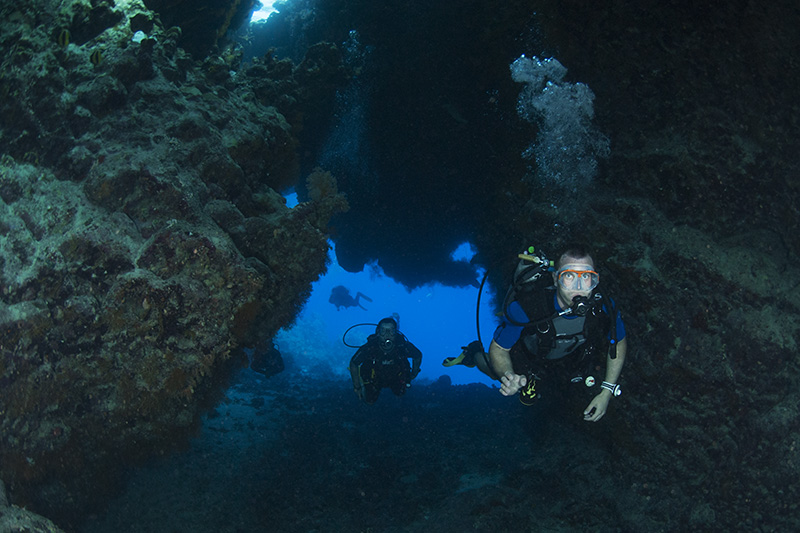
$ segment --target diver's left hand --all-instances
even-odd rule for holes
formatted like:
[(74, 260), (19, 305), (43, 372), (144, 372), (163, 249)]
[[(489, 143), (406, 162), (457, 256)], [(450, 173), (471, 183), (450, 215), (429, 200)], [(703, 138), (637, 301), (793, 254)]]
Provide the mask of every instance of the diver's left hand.
[(364, 401), (365, 399), (365, 395), (363, 386), (359, 387), (354, 387), (354, 391), (360, 401)]
[(596, 395), (584, 411), (584, 420), (586, 421), (597, 422), (605, 415), (611, 396), (608, 392), (604, 390), (600, 394)]

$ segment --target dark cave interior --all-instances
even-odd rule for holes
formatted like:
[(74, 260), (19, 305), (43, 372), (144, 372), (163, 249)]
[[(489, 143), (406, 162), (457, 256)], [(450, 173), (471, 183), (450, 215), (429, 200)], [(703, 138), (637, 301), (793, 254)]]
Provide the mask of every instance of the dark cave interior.
[[(790, 51), (798, 49), (798, 41), (787, 29), (798, 13), (786, 4), (760, 9), (743, 2), (710, 5), (608, 2), (588, 7), (576, 2), (539, 2), (533, 10), (529, 2), (437, 2), (435, 6), (413, 2), (340, 1), (287, 3), (278, 14), (247, 36), (253, 52), (295, 55), (310, 43), (323, 40), (345, 44), (352, 29), (357, 31), (363, 54), (355, 83), (363, 109), (364, 130), (358, 153), (341, 155), (349, 146), (328, 147), (331, 171), (339, 177), (352, 209), (334, 220), (334, 236), (344, 268), (355, 271), (376, 258), (387, 273), (412, 287), (433, 280), (455, 285), (467, 283), (464, 272), (455, 271), (445, 252), (466, 239), (476, 242), (482, 264), (505, 267), (502, 256), (533, 241), (549, 242), (579, 238), (593, 196), (650, 196), (657, 188), (662, 209), (675, 220), (721, 236), (754, 228), (796, 228), (796, 208), (770, 197), (774, 189), (792, 191), (785, 200), (796, 198), (796, 188), (789, 183), (793, 160), (753, 156), (749, 146), (731, 142), (731, 134), (742, 135), (777, 155), (790, 155), (792, 142), (783, 134), (796, 128), (796, 116), (779, 110), (793, 108), (799, 69)], [(522, 120), (516, 112), (520, 85), (511, 80), (507, 66), (522, 54), (557, 58), (568, 67), (570, 80), (586, 83), (594, 91), (597, 126), (612, 142), (612, 158), (602, 161), (595, 190), (582, 196), (551, 187), (520, 154), (537, 135), (537, 125)], [(687, 169), (656, 154), (635, 158), (660, 142), (704, 147), (703, 162)], [(305, 167), (317, 165), (330, 128), (304, 132)], [(564, 210), (551, 218), (535, 207), (555, 203)], [(785, 243), (797, 253), (788, 232), (781, 231)], [(759, 186), (753, 186), (750, 175), (759, 175)], [(724, 169), (734, 166), (735, 179)]]

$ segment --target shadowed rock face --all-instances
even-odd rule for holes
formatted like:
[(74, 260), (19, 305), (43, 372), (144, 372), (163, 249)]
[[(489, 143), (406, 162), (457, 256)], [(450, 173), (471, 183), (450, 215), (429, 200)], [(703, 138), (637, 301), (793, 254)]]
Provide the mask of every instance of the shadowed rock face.
[(0, 530), (5, 531), (27, 531), (33, 533), (62, 533), (62, 530), (49, 520), (30, 511), (9, 503), (7, 497), (4, 483), (0, 479)]
[[(278, 191), (298, 181), (296, 148), (303, 115), (321, 112), (343, 74), (335, 47), (317, 46), (303, 67), (277, 61), (253, 63), (245, 72), (232, 73), (227, 59), (216, 55), (196, 64), (175, 42), (180, 31), (161, 28), (154, 14), (141, 7), (42, 2), (23, 6), (3, 5), (2, 47), (10, 52), (3, 58), (0, 199), (0, 474), (15, 502), (45, 510), (54, 518), (67, 519), (103, 486), (113, 485), (125, 464), (179, 444), (191, 433), (201, 407), (212, 401), (238, 359), (231, 357), (237, 347), (254, 344), (291, 321), (326, 263), (328, 246), (325, 228), (331, 215), (348, 207), (332, 175), (319, 169), (308, 178), (310, 201), (289, 210)], [(306, 97), (294, 77), (299, 76), (314, 86), (315, 98)], [(135, 28), (146, 28), (143, 39), (133, 40)], [(100, 50), (103, 60), (90, 60)]]
[(217, 46), (222, 47), (226, 41), (226, 33), (239, 27), (244, 21), (248, 20), (256, 3), (256, 0), (144, 0), (144, 5), (149, 9), (158, 14), (165, 27), (179, 26), (183, 30), (179, 45), (197, 57), (202, 58)]

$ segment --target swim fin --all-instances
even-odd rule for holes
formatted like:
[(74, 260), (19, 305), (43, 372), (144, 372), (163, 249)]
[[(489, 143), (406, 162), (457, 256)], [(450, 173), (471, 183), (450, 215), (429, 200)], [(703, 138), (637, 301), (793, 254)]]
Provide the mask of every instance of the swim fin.
[(473, 341), (466, 346), (462, 347), (462, 353), (456, 357), (451, 357), (445, 358), (442, 364), (443, 366), (448, 367), (454, 366), (460, 364), (472, 368), (476, 366), (475, 357), (476, 353), (484, 351), (483, 350), (481, 343), (477, 341)]
[(465, 357), (465, 352), (461, 351), (463, 352), (457, 357), (446, 357), (442, 363), (443, 366), (448, 367), (454, 366), (460, 364), (464, 361)]

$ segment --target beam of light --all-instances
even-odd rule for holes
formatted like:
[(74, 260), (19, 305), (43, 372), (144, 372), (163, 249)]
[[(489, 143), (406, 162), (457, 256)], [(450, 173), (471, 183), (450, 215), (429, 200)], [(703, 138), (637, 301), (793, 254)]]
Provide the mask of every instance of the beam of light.
[(259, 7), (252, 13), (250, 21), (251, 23), (255, 23), (267, 20), (271, 14), (279, 12), (278, 10), (274, 5), (277, 0), (264, 0), (259, 3)]

